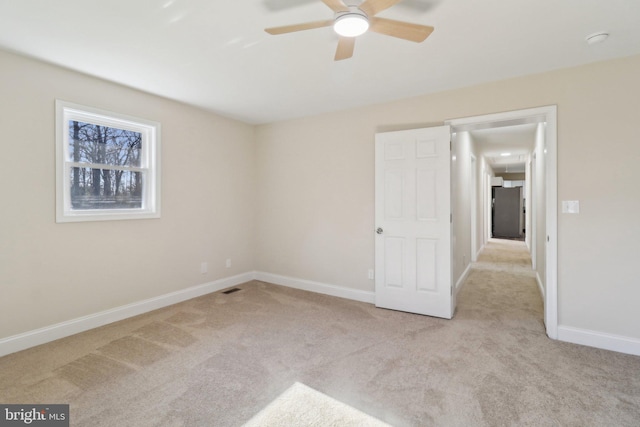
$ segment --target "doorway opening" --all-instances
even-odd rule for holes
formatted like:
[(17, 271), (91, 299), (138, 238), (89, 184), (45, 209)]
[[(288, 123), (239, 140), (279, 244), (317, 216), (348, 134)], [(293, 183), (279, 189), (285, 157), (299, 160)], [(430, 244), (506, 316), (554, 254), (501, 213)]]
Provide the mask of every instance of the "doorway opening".
[[(522, 208), (515, 217), (516, 230), (521, 230), (531, 254), (544, 304), (544, 319), (547, 335), (553, 339), (557, 339), (557, 325), (558, 321), (557, 306), (557, 162), (557, 106), (549, 106), (480, 116), (449, 120), (444, 123), (451, 126), (452, 134), (465, 134), (466, 139), (473, 138), (472, 134), (480, 135), (484, 132), (490, 134), (508, 133), (508, 129), (518, 127), (534, 130), (534, 143), (531, 149), (525, 149), (520, 160), (526, 176), (521, 186)], [(476, 211), (491, 215), (493, 197), (489, 198), (484, 194), (494, 195), (494, 191), (483, 188), (488, 181), (491, 185), (496, 175), (494, 167), (486, 157), (478, 156), (477, 160), (482, 162), (482, 174), (477, 181), (482, 183), (483, 187), (479, 192), (484, 195), (482, 201), (474, 201)], [(482, 225), (476, 228), (485, 230), (481, 239), (469, 239), (477, 246), (472, 248), (472, 253), (478, 252), (486, 241), (492, 237), (491, 231), (494, 226), (491, 218), (482, 218), (483, 215), (475, 215), (471, 224)], [(499, 157), (508, 157), (514, 154), (509, 151), (498, 152)], [(519, 228), (520, 221), (525, 225)]]

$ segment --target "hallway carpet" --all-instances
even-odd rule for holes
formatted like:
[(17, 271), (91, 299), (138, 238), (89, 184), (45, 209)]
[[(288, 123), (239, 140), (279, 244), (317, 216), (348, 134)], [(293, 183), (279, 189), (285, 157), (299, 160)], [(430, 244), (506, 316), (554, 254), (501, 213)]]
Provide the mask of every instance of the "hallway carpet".
[(0, 359), (0, 403), (70, 403), (72, 426), (242, 426), (297, 381), (392, 426), (640, 426), (640, 357), (553, 341), (546, 337), (542, 321), (542, 303), (523, 242), (491, 240), (473, 268), (458, 297), (458, 308), (453, 321), (379, 309), (371, 305), (255, 281), (239, 286), (243, 290), (227, 295), (219, 292), (4, 357)]

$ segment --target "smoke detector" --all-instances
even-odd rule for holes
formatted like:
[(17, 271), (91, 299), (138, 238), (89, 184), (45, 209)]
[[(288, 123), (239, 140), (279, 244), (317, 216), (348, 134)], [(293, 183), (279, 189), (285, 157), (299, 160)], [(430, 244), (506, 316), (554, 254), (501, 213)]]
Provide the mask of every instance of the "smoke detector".
[(606, 32), (599, 32), (589, 35), (585, 38), (586, 42), (590, 45), (601, 43), (605, 41), (608, 37), (610, 35)]

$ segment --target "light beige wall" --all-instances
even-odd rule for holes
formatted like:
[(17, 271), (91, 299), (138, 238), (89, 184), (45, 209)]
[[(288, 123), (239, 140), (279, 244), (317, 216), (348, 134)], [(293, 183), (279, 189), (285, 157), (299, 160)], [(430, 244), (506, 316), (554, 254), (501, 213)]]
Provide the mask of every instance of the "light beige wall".
[[(486, 209), (487, 203), (485, 199), (488, 193), (486, 181), (484, 177), (483, 170), (485, 170), (485, 159), (479, 155), (475, 142), (472, 137), (472, 144), (473, 152), (476, 157), (475, 184), (476, 188), (475, 193), (476, 196), (473, 202), (476, 206), (475, 210), (476, 236), (475, 240), (476, 246), (472, 247), (473, 255), (478, 253), (485, 243), (485, 235)], [(472, 222), (474, 219), (472, 215)]]
[[(525, 241), (530, 252), (533, 252), (532, 244), (534, 240), (532, 236), (535, 229), (532, 224), (532, 189), (535, 185), (531, 181), (532, 177), (531, 170), (532, 157), (531, 152), (527, 157), (525, 165), (525, 209), (526, 213), (525, 218)], [(533, 260), (535, 257), (532, 254), (532, 262)]]
[(365, 290), (373, 290), (373, 282), (366, 278), (366, 269), (373, 266), (374, 133), (381, 131), (440, 125), (447, 119), (558, 104), (559, 200), (581, 200), (581, 214), (571, 216), (559, 215), (559, 322), (564, 325), (639, 338), (640, 311), (635, 307), (640, 299), (640, 284), (635, 266), (640, 232), (636, 218), (640, 208), (638, 193), (640, 144), (634, 144), (640, 104), (640, 56), (627, 58), (508, 80), (321, 116), (261, 126), (257, 128), (258, 200), (257, 268), (263, 271)]
[(458, 132), (453, 139), (452, 175), (452, 201), (453, 223), (453, 239), (452, 246), (453, 258), (452, 262), (453, 270), (453, 283), (456, 284), (471, 261), (471, 186), (471, 165), (472, 139), (469, 132)]
[(337, 114), (330, 120), (313, 118), (300, 120), (283, 125), (263, 126), (258, 130), (257, 159), (258, 195), (257, 199), (258, 231), (256, 243), (257, 270), (362, 290), (373, 290), (373, 282), (367, 278), (367, 269), (373, 269), (374, 243), (373, 232), (374, 192), (373, 184), (374, 162), (373, 128), (365, 122), (355, 124)]
[(536, 259), (536, 271), (544, 292), (546, 293), (547, 284), (546, 271), (546, 237), (549, 233), (547, 229), (546, 213), (546, 197), (547, 197), (545, 172), (547, 165), (545, 151), (546, 147), (545, 132), (546, 124), (539, 123), (536, 130), (534, 149), (535, 159), (534, 163), (535, 167), (534, 177), (535, 181), (534, 186), (534, 192), (536, 193), (531, 196), (535, 198), (535, 219), (536, 223), (535, 227), (536, 239), (535, 243)]
[[(473, 223), (475, 223), (475, 247), (472, 243), (469, 254), (471, 262), (486, 242), (486, 237), (487, 230), (486, 221), (487, 203), (488, 193), (485, 171), (488, 165), (485, 158), (480, 153), (477, 148), (476, 141), (470, 133), (466, 132), (469, 137), (470, 142), (469, 149), (469, 157), (475, 156), (475, 170), (473, 167), (473, 162), (469, 159), (469, 200), (470, 228), (471, 233), (473, 229)], [(475, 205), (475, 216), (472, 210), (472, 205)], [(475, 185), (475, 192), (471, 187)]]
[(487, 244), (491, 233), (491, 220), (492, 222), (491, 214), (492, 210), (491, 203), (491, 186), (490, 182), (494, 174), (493, 169), (483, 156), (482, 159), (482, 165), (483, 169), (481, 185), (484, 187), (482, 207), (483, 213), (482, 243), (482, 245)]
[[(0, 292), (0, 338), (9, 336), (247, 271), (253, 269), (254, 179), (254, 128), (183, 105), (5, 52), (0, 52), (0, 122), (3, 165), (0, 169)], [(55, 98), (157, 121), (162, 125), (162, 219), (55, 224), (54, 102)], [(200, 275), (201, 261), (209, 262), (209, 275)], [(232, 258), (232, 269), (224, 268), (225, 258)]]

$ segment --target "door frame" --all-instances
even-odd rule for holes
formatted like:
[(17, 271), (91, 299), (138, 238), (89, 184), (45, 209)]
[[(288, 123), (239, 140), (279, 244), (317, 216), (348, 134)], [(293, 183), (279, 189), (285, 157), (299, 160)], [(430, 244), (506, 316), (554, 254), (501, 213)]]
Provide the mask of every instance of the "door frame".
[(550, 105), (541, 107), (476, 116), (446, 120), (444, 123), (450, 125), (452, 132), (485, 129), (500, 126), (546, 122), (545, 133), (545, 204), (546, 232), (545, 257), (546, 265), (544, 303), (544, 319), (547, 335), (553, 339), (558, 339), (558, 307), (557, 274), (558, 261), (557, 250), (557, 226), (558, 218), (557, 209), (558, 205), (557, 198), (557, 105)]
[(532, 261), (532, 268), (537, 270), (537, 238), (535, 238), (537, 231), (537, 203), (534, 203), (534, 197), (535, 191), (538, 191), (535, 181), (537, 178), (536, 170), (537, 166), (536, 153), (534, 152), (531, 157), (530, 168), (530, 202), (531, 212), (530, 237), (531, 235), (530, 244), (530, 249)]
[(472, 152), (470, 155), (471, 172), (470, 177), (470, 198), (472, 202), (470, 211), (471, 217), (470, 223), (471, 237), (471, 249), (470, 254), (471, 262), (476, 262), (478, 253), (477, 242), (477, 232), (478, 216), (477, 212), (478, 208), (477, 185), (477, 176), (478, 172), (477, 163), (477, 158)]

